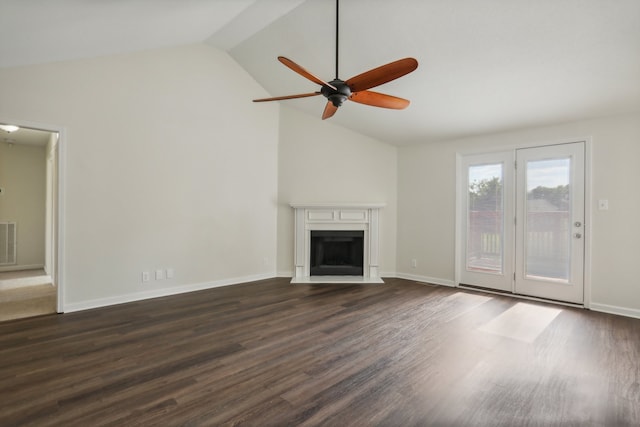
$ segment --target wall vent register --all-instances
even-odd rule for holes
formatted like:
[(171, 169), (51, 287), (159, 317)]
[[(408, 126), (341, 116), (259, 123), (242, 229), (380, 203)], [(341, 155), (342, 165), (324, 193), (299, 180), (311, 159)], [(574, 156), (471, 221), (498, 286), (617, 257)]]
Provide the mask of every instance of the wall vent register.
[(0, 222), (0, 265), (11, 265), (16, 264), (16, 222)]

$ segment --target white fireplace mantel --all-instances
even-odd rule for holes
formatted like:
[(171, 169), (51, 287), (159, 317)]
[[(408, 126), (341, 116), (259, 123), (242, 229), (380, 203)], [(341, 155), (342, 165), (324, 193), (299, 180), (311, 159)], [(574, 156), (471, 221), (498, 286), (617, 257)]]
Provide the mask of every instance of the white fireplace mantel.
[[(384, 283), (379, 276), (378, 260), (379, 256), (379, 210), (384, 207), (386, 203), (291, 203), (290, 206), (295, 209), (294, 254), (295, 271), (291, 283)], [(312, 230), (342, 230), (349, 231), (356, 230), (364, 232), (364, 261), (363, 276), (310, 276), (310, 243)]]

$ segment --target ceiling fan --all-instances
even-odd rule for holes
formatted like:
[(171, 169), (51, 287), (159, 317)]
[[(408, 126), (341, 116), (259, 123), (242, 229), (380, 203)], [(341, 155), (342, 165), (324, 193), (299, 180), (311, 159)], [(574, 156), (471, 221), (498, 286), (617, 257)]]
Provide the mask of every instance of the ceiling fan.
[(339, 0), (336, 0), (336, 53), (335, 62), (336, 78), (330, 82), (325, 82), (288, 58), (279, 55), (278, 60), (283, 64), (295, 72), (315, 83), (321, 85), (320, 91), (308, 93), (252, 100), (258, 102), (274, 101), (301, 98), (322, 95), (328, 100), (322, 115), (323, 120), (332, 117), (340, 106), (347, 100), (372, 106), (393, 109), (405, 109), (411, 101), (405, 99), (367, 90), (401, 77), (415, 70), (418, 66), (417, 60), (413, 58), (404, 58), (370, 70), (344, 81), (338, 78), (339, 24)]

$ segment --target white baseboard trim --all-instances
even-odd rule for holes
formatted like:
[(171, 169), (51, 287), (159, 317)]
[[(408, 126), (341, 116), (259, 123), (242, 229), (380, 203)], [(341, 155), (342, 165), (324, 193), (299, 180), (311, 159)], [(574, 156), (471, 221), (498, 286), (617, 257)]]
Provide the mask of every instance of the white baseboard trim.
[(293, 272), (291, 271), (280, 271), (278, 272), (276, 277), (281, 278), (292, 278), (293, 276)]
[(629, 308), (597, 303), (591, 302), (589, 308), (590, 310), (629, 317), (636, 318), (640, 319), (640, 310), (636, 309)]
[(430, 277), (410, 274), (397, 272), (395, 277), (403, 279), (415, 281), (424, 283), (433, 284), (450, 287), (455, 287), (455, 282), (452, 280)]
[(91, 300), (74, 303), (64, 304), (63, 308), (63, 312), (67, 313), (103, 307), (149, 299), (209, 289), (220, 287), (240, 284), (273, 278), (273, 273), (263, 274), (220, 280), (209, 282), (186, 285), (177, 286), (169, 288), (157, 289), (129, 294)]
[(14, 265), (2, 267), (0, 267), (0, 272), (21, 271), (25, 270), (40, 269), (44, 269), (44, 265), (42, 264), (33, 264), (31, 265)]

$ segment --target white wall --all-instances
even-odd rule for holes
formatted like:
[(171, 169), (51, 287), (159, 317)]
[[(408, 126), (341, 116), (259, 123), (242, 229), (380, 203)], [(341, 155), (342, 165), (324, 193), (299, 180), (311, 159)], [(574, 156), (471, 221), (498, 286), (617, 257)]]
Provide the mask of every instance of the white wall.
[(353, 132), (332, 124), (330, 120), (322, 121), (319, 116), (311, 116), (283, 106), (280, 115), (279, 175), (278, 246), (278, 275), (291, 276), (293, 268), (294, 215), (289, 203), (354, 202), (384, 202), (388, 205), (380, 211), (380, 274), (395, 273), (396, 239), (397, 148), (385, 143)]
[(3, 267), (2, 270), (37, 268), (43, 268), (45, 260), (45, 206), (46, 196), (45, 151), (43, 147), (15, 144), (9, 144), (3, 141), (0, 145), (0, 187), (4, 187), (4, 194), (0, 196), (0, 221), (16, 222), (17, 231), (16, 235), (17, 239), (16, 265)]
[[(400, 148), (398, 164), (398, 244), (397, 263), (400, 274), (432, 279), (445, 284), (454, 284), (456, 153), (485, 148), (514, 147), (520, 144), (540, 143), (545, 144), (585, 137), (592, 137), (592, 206), (586, 207), (592, 211), (592, 239), (591, 308), (640, 317), (640, 276), (636, 270), (640, 252), (640, 227), (636, 227), (640, 204), (638, 185), (640, 181), (640, 114), (620, 116), (521, 131)], [(598, 199), (609, 199), (609, 211), (598, 211), (596, 204)], [(411, 258), (417, 259), (417, 268), (410, 268)]]
[[(66, 157), (65, 193), (64, 264), (65, 309), (72, 310), (275, 275), (276, 246), (278, 106), (254, 104), (250, 99), (269, 95), (224, 52), (203, 44), (187, 46), (91, 59), (0, 70), (0, 119), (54, 124), (66, 129), (60, 142)], [(174, 279), (141, 283), (141, 272), (170, 267), (176, 270)]]

